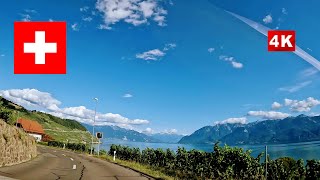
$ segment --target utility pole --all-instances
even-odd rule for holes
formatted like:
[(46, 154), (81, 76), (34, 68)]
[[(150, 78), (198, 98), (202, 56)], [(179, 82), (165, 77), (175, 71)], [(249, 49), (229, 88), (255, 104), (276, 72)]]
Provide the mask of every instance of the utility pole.
[(267, 144), (265, 147), (265, 179), (267, 180), (267, 162), (268, 164), (267, 155)]
[(95, 135), (94, 134), (94, 128), (95, 124), (96, 112), (98, 100), (98, 98), (94, 98), (95, 102), (96, 102), (95, 107), (95, 111), (93, 121), (92, 137), (91, 146), (91, 151), (90, 153), (92, 156), (93, 152), (93, 140)]

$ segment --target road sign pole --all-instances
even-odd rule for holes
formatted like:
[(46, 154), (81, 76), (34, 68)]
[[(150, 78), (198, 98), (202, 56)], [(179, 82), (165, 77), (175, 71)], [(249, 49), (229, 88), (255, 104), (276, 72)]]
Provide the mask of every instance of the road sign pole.
[(100, 150), (100, 139), (99, 137), (98, 148), (98, 156), (99, 158)]
[(92, 156), (93, 152), (93, 146), (94, 132), (95, 120), (96, 116), (96, 112), (98, 100), (97, 98), (94, 98), (95, 102), (96, 100), (95, 111), (93, 121), (92, 137), (91, 141), (92, 139), (91, 144), (91, 151), (90, 153)]

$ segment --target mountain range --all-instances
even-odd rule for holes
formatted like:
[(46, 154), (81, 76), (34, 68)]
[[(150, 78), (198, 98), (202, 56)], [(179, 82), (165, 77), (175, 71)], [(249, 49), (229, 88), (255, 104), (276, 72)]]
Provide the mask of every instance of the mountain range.
[(231, 145), (250, 144), (267, 144), (290, 143), (313, 141), (320, 140), (320, 116), (311, 117), (304, 115), (300, 115), (296, 117), (290, 117), (280, 120), (271, 120), (259, 121), (251, 123), (245, 124), (219, 124), (212, 126), (207, 126), (200, 129), (196, 131), (192, 134), (184, 137), (178, 142), (184, 144), (197, 144), (214, 143), (218, 141)]
[[(95, 132), (102, 132), (104, 137), (102, 138), (116, 139), (128, 141), (139, 142), (160, 143), (176, 143), (183, 137), (182, 135), (174, 134), (163, 133), (151, 134), (147, 134), (141, 133), (137, 131), (127, 129), (118, 127), (119, 126), (111, 126), (105, 125), (107, 126), (95, 126)], [(87, 124), (81, 124), (90, 132), (92, 132), (92, 126)]]

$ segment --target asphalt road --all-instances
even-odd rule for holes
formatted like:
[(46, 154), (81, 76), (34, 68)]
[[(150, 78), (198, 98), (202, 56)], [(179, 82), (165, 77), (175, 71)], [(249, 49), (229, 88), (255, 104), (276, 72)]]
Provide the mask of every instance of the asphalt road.
[(143, 175), (140, 173), (131, 170), (106, 161), (85, 155), (63, 150), (56, 149), (42, 146), (38, 146), (38, 150), (39, 154), (35, 159), (25, 163), (8, 167), (4, 167), (0, 168), (0, 180), (7, 179), (3, 177), (6, 177), (15, 179), (28, 180), (55, 180), (59, 179), (74, 180), (142, 180), (153, 179)]

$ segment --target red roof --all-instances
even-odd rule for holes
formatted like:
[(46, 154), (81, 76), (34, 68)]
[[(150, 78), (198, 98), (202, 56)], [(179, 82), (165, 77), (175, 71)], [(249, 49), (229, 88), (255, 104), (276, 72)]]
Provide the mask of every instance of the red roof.
[(25, 131), (29, 133), (44, 134), (45, 134), (45, 133), (42, 127), (38, 122), (30, 120), (24, 119), (19, 119), (18, 122), (24, 130)]

